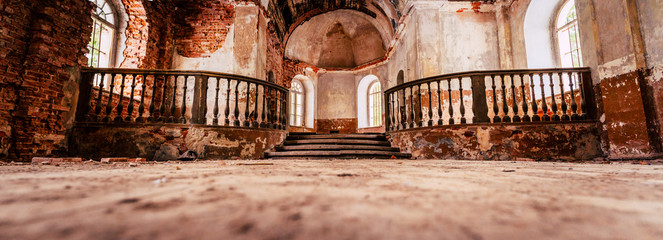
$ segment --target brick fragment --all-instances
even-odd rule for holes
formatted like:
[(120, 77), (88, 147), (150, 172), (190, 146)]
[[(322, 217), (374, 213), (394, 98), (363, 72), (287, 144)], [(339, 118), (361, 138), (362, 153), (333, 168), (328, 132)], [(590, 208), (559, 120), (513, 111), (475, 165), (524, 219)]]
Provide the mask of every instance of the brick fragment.
[(63, 163), (67, 162), (72, 163), (83, 162), (83, 158), (76, 158), (78, 157), (70, 158), (59, 158), (39, 157), (35, 157), (33, 158), (32, 159), (32, 163), (35, 164), (48, 164)]
[(102, 158), (101, 161), (102, 163), (106, 163), (123, 162), (146, 162), (146, 159), (144, 158)]

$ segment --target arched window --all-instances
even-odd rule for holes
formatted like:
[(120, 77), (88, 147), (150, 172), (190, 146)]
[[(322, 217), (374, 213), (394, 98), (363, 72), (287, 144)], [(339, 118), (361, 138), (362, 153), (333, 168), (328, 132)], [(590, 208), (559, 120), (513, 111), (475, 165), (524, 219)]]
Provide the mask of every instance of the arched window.
[(292, 126), (303, 127), (304, 123), (303, 119), (304, 113), (304, 88), (301, 82), (297, 81), (298, 80), (293, 80), (291, 85), (290, 92), (290, 125)]
[(91, 67), (103, 68), (108, 67), (112, 67), (114, 64), (114, 49), (116, 45), (115, 37), (118, 27), (116, 19), (116, 12), (109, 0), (89, 0), (97, 6), (92, 16), (93, 23), (93, 27), (90, 41), (87, 48), (88, 48), (88, 65)]
[(369, 112), (369, 127), (377, 127), (382, 125), (382, 94), (381, 87), (379, 81), (374, 81), (369, 88), (368, 100), (369, 106), (368, 110)]
[(582, 60), (582, 53), (580, 43), (580, 38), (575, 5), (575, 0), (569, 0), (564, 4), (559, 13), (556, 21), (557, 39), (561, 64), (562, 67), (580, 67), (583, 65)]

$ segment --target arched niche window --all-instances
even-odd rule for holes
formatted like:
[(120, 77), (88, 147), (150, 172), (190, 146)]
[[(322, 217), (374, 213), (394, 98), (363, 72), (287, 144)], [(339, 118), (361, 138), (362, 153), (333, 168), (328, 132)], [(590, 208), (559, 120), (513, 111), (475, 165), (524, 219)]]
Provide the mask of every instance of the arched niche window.
[(404, 83), (404, 72), (405, 71), (401, 70), (398, 72), (397, 79), (397, 85), (400, 85)]
[(89, 0), (96, 5), (96, 7), (92, 15), (93, 24), (91, 38), (87, 48), (88, 48), (88, 64), (90, 67), (103, 68), (114, 66), (115, 62), (116, 35), (118, 31), (118, 24), (116, 10), (109, 0)]
[(297, 80), (293, 80), (291, 84), (290, 93), (290, 110), (289, 115), (290, 119), (290, 126), (303, 127), (304, 125), (304, 88), (302, 83)]
[(380, 83), (379, 81), (374, 81), (369, 88), (368, 98), (369, 124), (370, 127), (377, 127), (382, 125), (382, 93)]
[(556, 22), (557, 41), (559, 52), (561, 67), (582, 67), (582, 53), (580, 43), (580, 38), (577, 18), (577, 14), (575, 6), (575, 0), (569, 0), (563, 5), (558, 14)]

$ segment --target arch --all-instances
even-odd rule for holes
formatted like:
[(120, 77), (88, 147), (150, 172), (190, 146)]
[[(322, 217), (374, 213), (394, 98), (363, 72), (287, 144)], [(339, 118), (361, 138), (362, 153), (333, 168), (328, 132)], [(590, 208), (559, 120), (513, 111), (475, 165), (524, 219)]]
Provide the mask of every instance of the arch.
[(273, 83), (275, 83), (275, 79), (273, 71), (270, 70), (268, 73), (268, 82)]
[[(376, 127), (369, 123), (370, 118), (369, 109), (369, 94), (370, 88), (374, 86), (375, 83), (380, 84), (378, 77), (374, 75), (367, 75), (361, 79), (358, 85), (357, 90), (357, 106), (358, 128), (363, 128)], [(382, 93), (380, 93), (380, 115), (383, 111), (382, 97)], [(380, 92), (382, 92), (382, 90), (380, 86)], [(382, 116), (378, 117), (382, 119)], [(381, 119), (379, 123), (382, 123)]]
[(108, 0), (90, 0), (95, 6), (92, 16), (92, 28), (91, 37), (87, 47), (88, 51), (86, 55), (88, 59), (88, 66), (99, 68), (115, 67), (115, 60), (118, 41), (116, 36), (118, 36), (120, 31), (119, 26), (121, 19), (119, 19), (119, 12), (115, 4)]
[(369, 119), (368, 121), (369, 127), (377, 127), (382, 126), (382, 90), (381, 85), (379, 81), (375, 80), (369, 87), (368, 98), (368, 115)]
[[(297, 75), (293, 78), (292, 82), (296, 82), (300, 84), (303, 88), (303, 117), (302, 124), (298, 127), (314, 128), (315, 120), (315, 100), (316, 102), (315, 93), (315, 89), (313, 81), (307, 76), (301, 75)], [(290, 115), (292, 106), (288, 106), (288, 112), (289, 116), (288, 120), (290, 121)], [(290, 102), (293, 99), (289, 99)], [(290, 125), (292, 126), (292, 121)]]
[(383, 24), (363, 13), (353, 10), (341, 9), (318, 15), (294, 29), (291, 35), (286, 39), (284, 53), (287, 58), (304, 62), (321, 68), (352, 68), (384, 57), (389, 44), (389, 40), (393, 34), (388, 30), (390, 26), (384, 27)]
[(400, 85), (404, 83), (404, 72), (405, 71), (401, 70), (398, 72), (397, 81), (397, 85)]
[(300, 127), (304, 127), (305, 93), (304, 88), (302, 83), (296, 79), (292, 79), (291, 86), (289, 90), (289, 98), (290, 102), (289, 111), (289, 120), (290, 126)]
[(528, 68), (548, 68), (560, 66), (557, 52), (555, 32), (555, 25), (557, 18), (558, 9), (567, 1), (564, 0), (531, 0), (526, 13), (523, 26), (526, 50), (527, 62)]
[(583, 67), (582, 52), (580, 44), (580, 40), (578, 22), (578, 18), (575, 6), (575, 0), (567, 0), (558, 12), (555, 25), (556, 27), (555, 35), (557, 50), (559, 57), (561, 67)]

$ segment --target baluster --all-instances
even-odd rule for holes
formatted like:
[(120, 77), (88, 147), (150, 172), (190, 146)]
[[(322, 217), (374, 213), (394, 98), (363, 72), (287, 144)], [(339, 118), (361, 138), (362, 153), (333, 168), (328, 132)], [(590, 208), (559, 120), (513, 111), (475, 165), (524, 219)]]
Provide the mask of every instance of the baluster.
[(529, 109), (528, 102), (526, 96), (527, 96), (526, 92), (525, 81), (525, 76), (529, 76), (525, 74), (526, 75), (521, 74), (520, 76), (521, 90), (521, 94), (522, 104), (523, 114), (522, 121), (525, 122), (531, 122), (531, 118), (529, 114)]
[(124, 94), (123, 96), (125, 86), (126, 74), (121, 74), (121, 78), (120, 93), (117, 95), (119, 96), (118, 103), (116, 107), (116, 115), (114, 119), (115, 122), (123, 122), (122, 113), (123, 115), (123, 104)]
[(577, 119), (578, 121), (580, 117), (577, 112), (578, 108), (577, 103), (575, 99), (575, 95), (574, 82), (573, 72), (568, 72), (569, 82), (569, 87), (571, 91), (571, 105), (572, 113), (571, 120), (576, 121)]
[[(587, 101), (585, 91), (586, 91), (585, 82), (586, 79), (583, 76), (585, 75), (580, 72), (577, 73), (579, 79), (578, 86), (579, 86), (579, 90), (581, 94), (581, 104), (580, 102), (581, 112), (580, 119), (586, 119), (588, 116), (587, 105), (586, 107)], [(590, 80), (591, 82), (591, 79), (587, 79)], [(588, 85), (591, 86), (591, 84)]]
[(203, 124), (207, 124), (207, 117), (208, 109), (207, 104), (208, 106), (207, 99), (207, 95), (209, 87), (209, 77), (207, 76), (203, 76), (202, 78), (203, 84), (202, 82), (202, 87), (201, 94), (202, 92), (201, 107), (201, 112), (202, 114), (200, 118), (201, 118)]
[(449, 116), (449, 125), (453, 125), (455, 124), (454, 113), (453, 102), (452, 91), (452, 87), (451, 83), (452, 79), (448, 79), (447, 81), (448, 85), (448, 90), (449, 98), (448, 102)]
[(564, 121), (570, 121), (570, 117), (567, 112), (568, 108), (566, 101), (565, 88), (564, 89), (563, 76), (564, 72), (560, 72), (558, 73), (560, 86), (561, 96), (561, 107), (562, 113), (561, 120)]
[(403, 129), (407, 128), (407, 122), (406, 118), (407, 110), (407, 102), (405, 98), (405, 89), (401, 89), (401, 94), (399, 94), (403, 103), (403, 105), (401, 108), (400, 102), (398, 106), (399, 110), (398, 111), (400, 114), (401, 121), (399, 123), (398, 129)]
[(155, 121), (154, 114), (156, 109), (155, 102), (157, 86), (156, 84), (158, 80), (161, 76), (159, 75), (154, 75), (153, 78), (153, 84), (151, 96), (150, 101), (150, 105), (148, 109), (148, 116), (147, 121), (149, 122), (153, 122)]
[(427, 82), (428, 99), (429, 104), (428, 115), (428, 120), (429, 118), (428, 125), (429, 127), (433, 125), (433, 115), (432, 104), (433, 98), (432, 100), (431, 86), (431, 82)]
[(511, 82), (511, 86), (512, 100), (512, 104), (513, 118), (513, 122), (520, 122), (521, 120), (519, 113), (518, 104), (517, 105), (516, 82), (515, 75), (513, 74), (510, 75)]
[(281, 127), (279, 126), (280, 122), (279, 105), (278, 103), (280, 102), (280, 91), (277, 89), (275, 89), (274, 104), (273, 103), (274, 107), (273, 117), (274, 123), (273, 125), (275, 129), (279, 129)]
[(504, 112), (504, 117), (502, 118), (502, 122), (510, 123), (511, 121), (512, 123), (511, 118), (509, 115), (509, 108), (507, 98), (506, 86), (506, 82), (505, 75), (500, 75), (502, 92), (503, 105), (502, 108)]
[(458, 80), (459, 85), (460, 103), (460, 115), (461, 113), (460, 123), (463, 124), (467, 123), (466, 116), (465, 116), (466, 114), (464, 102), (463, 85), (462, 77), (459, 77)]
[(417, 87), (418, 93), (417, 92), (418, 101), (417, 108), (418, 106), (419, 116), (420, 118), (418, 123), (418, 127), (423, 127), (424, 115), (423, 111), (422, 110), (422, 106), (423, 104), (422, 99), (421, 95), (422, 96), (421, 84), (420, 83)]
[(548, 114), (547, 101), (545, 91), (545, 85), (543, 75), (543, 73), (539, 73), (540, 79), (540, 87), (542, 95), (542, 110), (544, 114), (543, 115), (542, 121), (550, 121), (551, 119), (549, 115)]
[(281, 115), (281, 123), (282, 121), (281, 128), (282, 130), (286, 130), (287, 128), (287, 117), (286, 110), (288, 94), (286, 91), (280, 91), (281, 93), (282, 98), (281, 99), (281, 109), (280, 107)]
[(173, 78), (172, 98), (169, 112), (169, 116), (167, 121), (170, 123), (174, 123), (175, 121), (175, 117), (174, 117), (176, 109), (176, 98), (177, 94), (178, 82), (179, 76), (175, 75)]
[(111, 83), (109, 87), (109, 94), (108, 101), (106, 107), (106, 114), (104, 120), (103, 118), (103, 122), (109, 122), (111, 121), (110, 116), (113, 108), (112, 106), (112, 102), (114, 94), (113, 95), (113, 90), (115, 86), (115, 79), (117, 74), (114, 73), (110, 76), (112, 76), (111, 81)]
[(398, 119), (397, 115), (398, 113), (398, 97), (397, 92), (392, 92), (390, 95), (390, 96), (392, 103), (392, 115), (391, 130), (393, 131), (397, 129), (397, 125)]
[(143, 81), (141, 85), (141, 91), (140, 102), (138, 110), (138, 116), (136, 120), (136, 122), (140, 123), (144, 123), (145, 121), (144, 115), (145, 107), (144, 108), (145, 94), (146, 88), (148, 75), (142, 75), (142, 79)]
[(159, 116), (158, 120), (159, 122), (163, 122), (166, 120), (165, 117), (165, 109), (166, 111), (165, 103), (166, 99), (167, 85), (169, 77), (168, 75), (164, 75), (164, 80), (162, 90), (162, 99), (160, 105), (159, 112)]
[(216, 79), (215, 96), (215, 98), (213, 112), (213, 117), (212, 124), (215, 125), (219, 125), (219, 101), (220, 83), (220, 79), (218, 76)]
[(250, 97), (250, 83), (248, 82), (246, 82), (246, 100), (244, 118), (244, 126), (249, 127), (250, 125), (249, 115)]
[(86, 89), (81, 89), (79, 93), (79, 101), (84, 101), (86, 104), (78, 104), (76, 117), (76, 121), (81, 121), (81, 115), (82, 117), (82, 121), (88, 122), (92, 122), (94, 117), (95, 120), (97, 116), (93, 116), (94, 112), (92, 106), (95, 101), (92, 96), (92, 92), (94, 85), (94, 79), (95, 73), (85, 72), (87, 73), (81, 73), (81, 79), (83, 85)]
[(226, 79), (227, 84), (226, 97), (226, 104), (224, 114), (224, 125), (226, 126), (230, 125), (230, 100), (231, 94), (230, 96), (231, 86), (230, 88), (231, 83), (231, 79), (227, 78)]
[(257, 128), (258, 126), (259, 128), (258, 121), (258, 110), (259, 92), (259, 85), (257, 84), (255, 84), (255, 92), (254, 109), (252, 113), (251, 114), (251, 127)]
[(234, 120), (233, 122), (233, 126), (238, 126), (240, 125), (239, 112), (240, 114), (239, 107), (239, 103), (238, 105), (239, 99), (239, 87), (240, 81), (238, 80), (234, 80), (236, 81), (235, 90), (235, 103), (233, 116)]
[(442, 100), (443, 102), (442, 90), (442, 86), (441, 84), (442, 80), (438, 80), (437, 82), (438, 90), (437, 88), (438, 98), (438, 126), (440, 126), (444, 125), (443, 119)]
[(269, 97), (269, 93), (270, 89), (266, 86), (263, 86), (263, 95), (264, 93), (263, 100), (264, 100), (263, 107), (263, 116), (262, 120), (261, 127), (266, 128), (270, 127), (269, 126), (269, 111), (268, 102), (270, 101)]
[(554, 88), (554, 84), (553, 73), (551, 72), (549, 73), (548, 73), (550, 80), (551, 97), (552, 103), (551, 102), (552, 112), (552, 120), (555, 121), (560, 121), (560, 118), (557, 111), (558, 110), (557, 105), (555, 93)]
[[(101, 121), (102, 119), (101, 120), (102, 100), (103, 93), (105, 78), (106, 74), (102, 73), (98, 73), (101, 77), (99, 89), (97, 98), (97, 102), (95, 107), (95, 111), (96, 121)], [(96, 76), (96, 74), (95, 74), (92, 76)]]
[(408, 125), (412, 128), (414, 128), (416, 125), (415, 113), (414, 104), (414, 89), (413, 91), (414, 86), (413, 86), (409, 88), (410, 90), (410, 121)]
[(500, 111), (500, 109), (498, 103), (497, 94), (497, 90), (498, 90), (496, 77), (495, 75), (491, 75), (491, 83), (493, 102), (493, 113), (494, 111), (493, 123), (498, 123), (502, 121), (502, 120), (499, 115)]
[(125, 122), (132, 122), (133, 120), (134, 100), (134, 95), (136, 84), (136, 79), (138, 75), (130, 75), (132, 76), (131, 91), (130, 96), (130, 100), (128, 106), (127, 113), (127, 117), (125, 118)]
[(186, 101), (188, 85), (188, 80), (189, 76), (184, 76), (184, 80), (183, 91), (182, 101), (181, 112), (179, 120), (180, 123), (185, 123), (187, 122), (186, 117), (187, 108)]
[(542, 120), (538, 114), (538, 105), (536, 101), (535, 87), (534, 78), (534, 74), (530, 73), (529, 75), (531, 92), (532, 112), (533, 110), (532, 122), (538, 122)]

